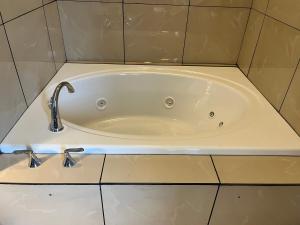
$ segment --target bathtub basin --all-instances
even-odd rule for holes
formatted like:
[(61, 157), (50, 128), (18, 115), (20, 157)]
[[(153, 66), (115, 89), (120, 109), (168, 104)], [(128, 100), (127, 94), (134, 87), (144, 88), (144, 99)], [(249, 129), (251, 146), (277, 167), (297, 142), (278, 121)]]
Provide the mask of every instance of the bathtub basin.
[[(238, 69), (233, 67), (164, 66), (80, 64), (66, 63), (31, 105), (1, 144), (1, 152), (9, 153), (16, 149), (31, 148), (38, 153), (62, 153), (66, 148), (79, 147), (85, 148), (85, 153), (100, 154), (192, 154), (219, 155), (300, 155), (300, 141), (298, 136), (278, 113)], [(59, 100), (59, 107), (64, 129), (58, 133), (49, 132), (50, 114), (48, 102), (56, 85), (63, 81), (68, 81), (75, 87), (75, 93), (71, 94), (63, 88)]]
[[(64, 123), (72, 127), (89, 133), (106, 136), (134, 139), (165, 138), (190, 138), (217, 135), (238, 128), (239, 124), (249, 122), (253, 106), (261, 106), (251, 91), (232, 82), (203, 75), (195, 77), (190, 73), (181, 74), (177, 73), (136, 71), (129, 72), (116, 71), (102, 74), (96, 73), (68, 80), (76, 90), (74, 94), (70, 94), (65, 91), (60, 94), (60, 112)], [(55, 83), (48, 92), (48, 99), (56, 85)]]

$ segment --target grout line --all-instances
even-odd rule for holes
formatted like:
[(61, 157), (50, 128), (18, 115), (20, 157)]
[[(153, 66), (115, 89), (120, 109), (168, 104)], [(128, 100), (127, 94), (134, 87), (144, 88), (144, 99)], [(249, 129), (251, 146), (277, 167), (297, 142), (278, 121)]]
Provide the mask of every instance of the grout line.
[(265, 16), (274, 20), (285, 25), (298, 31), (300, 31), (300, 29), (289, 24), (283, 21), (272, 16), (267, 14), (267, 10), (265, 13), (261, 11), (254, 8), (251, 9), (261, 14), (265, 15)]
[(103, 161), (100, 175), (99, 184), (101, 184), (103, 174), (104, 170), (105, 163), (106, 159), (106, 154), (104, 154), (104, 158)]
[(62, 27), (61, 17), (59, 8), (58, 3), (56, 0), (56, 6), (58, 14), (59, 24), (60, 22), (60, 28), (62, 36), (63, 44), (64, 48), (65, 60), (64, 64), (65, 63), (68, 61), (67, 58), (66, 48), (64, 34)]
[(240, 56), (241, 52), (243, 48), (244, 43), (246, 34), (248, 27), (251, 13), (251, 9), (249, 9), (248, 17), (246, 25), (244, 30), (243, 37), (241, 41), (239, 50), (237, 59), (236, 64), (237, 66), (238, 64), (238, 63)]
[(41, 8), (54, 2), (54, 1), (44, 4), (42, 4), (42, 5), (33, 9), (19, 15), (13, 18), (6, 21), (3, 21), (3, 24), (5, 24), (17, 19), (32, 12)]
[[(14, 56), (11, 46), (8, 36), (5, 24), (3, 24), (3, 26), (6, 38), (10, 52), (14, 66), (17, 76), (19, 83), (24, 99), (25, 103), (28, 109), (29, 105), (26, 98), (24, 90), (22, 84), (20, 77), (19, 72), (17, 68), (16, 62)], [(2, 15), (1, 13), (0, 15), (2, 20), (3, 20)]]
[(188, 29), (189, 18), (190, 10), (190, 0), (189, 1), (189, 2), (187, 14), (186, 23), (185, 30), (185, 34), (183, 46), (182, 57), (181, 64), (184, 64), (184, 57), (185, 53), (186, 41)]
[(126, 52), (125, 45), (126, 47), (125, 36), (125, 5), (123, 1), (122, 3), (122, 14), (123, 18), (122, 16), (123, 20), (122, 26), (123, 32), (123, 62), (125, 65), (126, 61)]
[(294, 79), (298, 69), (300, 65), (300, 59), (299, 57), (298, 62), (296, 66), (295, 70), (292, 77), (290, 81), (287, 89), (281, 104), (278, 111), (280, 112), (282, 108), (288, 93), (292, 83)]
[[(300, 135), (292, 125), (280, 112), (280, 108), (279, 110), (273, 105), (271, 103), (263, 93), (256, 87), (252, 81), (248, 78), (248, 80), (256, 89), (267, 101), (270, 105), (279, 115), (289, 126), (300, 138)], [(289, 157), (289, 155), (281, 155), (279, 156), (285, 157)], [(238, 67), (241, 72), (246, 76), (246, 74)], [(258, 155), (261, 156), (269, 156), (267, 155)], [(246, 156), (252, 156), (250, 155), (243, 155)], [(296, 156), (291, 156), (294, 157), (298, 157)], [(278, 155), (273, 155), (276, 156)]]
[[(264, 14), (263, 22), (262, 23), (258, 37), (257, 42), (256, 42), (254, 50), (252, 56), (251, 61), (249, 67), (248, 73), (247, 73), (246, 77), (248, 77), (248, 80), (252, 83), (250, 79), (249, 80), (249, 75), (251, 71), (253, 63), (254, 57), (255, 56), (259, 41), (260, 41), (262, 31), (265, 24), (266, 14)], [(268, 1), (267, 7), (268, 9), (269, 0)], [(256, 87), (255, 84), (254, 86)]]
[(45, 20), (45, 24), (47, 29), (48, 38), (49, 42), (52, 55), (52, 61), (55, 69), (55, 73), (53, 75), (54, 77), (57, 72), (58, 71), (55, 61), (53, 48), (50, 36), (50, 33), (47, 20), (45, 8), (43, 5), (43, 12)]
[(219, 182), (221, 185), (221, 181), (217, 170), (213, 159), (212, 155), (210, 155), (210, 158), (214, 168), (216, 174)]
[(218, 195), (220, 189), (220, 185), (218, 185), (218, 186), (214, 200), (211, 211), (210, 212), (210, 213), (207, 225), (209, 225), (211, 221), (212, 216), (216, 203)]
[(187, 4), (179, 4), (161, 3), (152, 3), (132, 2), (123, 2), (125, 1), (113, 2), (92, 0), (58, 0), (61, 2), (65, 1), (72, 2), (92, 2), (109, 3), (107, 4), (116, 3), (121, 3), (131, 5), (135, 5), (133, 4), (140, 5), (157, 5), (174, 6), (186, 6), (190, 5), (190, 6), (195, 7), (212, 8), (212, 7), (219, 8), (243, 8), (250, 9), (249, 7), (245, 6), (229, 6), (211, 5), (198, 5), (190, 4), (190, 2)]
[(101, 200), (100, 198), (101, 202), (102, 208), (103, 224), (105, 225), (106, 224), (105, 217), (104, 207), (103, 198), (102, 191), (102, 187), (100, 184), (99, 188), (100, 192), (100, 196)]

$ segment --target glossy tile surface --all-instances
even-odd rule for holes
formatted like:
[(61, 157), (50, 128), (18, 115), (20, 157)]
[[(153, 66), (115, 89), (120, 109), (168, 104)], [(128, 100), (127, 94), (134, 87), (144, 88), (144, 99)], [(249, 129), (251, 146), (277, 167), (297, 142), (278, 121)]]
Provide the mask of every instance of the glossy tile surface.
[(50, 40), (53, 52), (53, 54), (57, 70), (60, 69), (66, 60), (66, 58), (63, 39), (61, 27), (59, 14), (58, 11), (57, 2), (52, 2), (54, 3), (49, 4), (44, 7), (49, 33)]
[(153, 186), (141, 185), (143, 186), (121, 185), (103, 185), (102, 190), (103, 201), (105, 216), (105, 221), (106, 225), (136, 225), (145, 224), (168, 225), (179, 225), (183, 224), (196, 225), (206, 225), (211, 211), (217, 188), (217, 186), (195, 185), (189, 186), (181, 185), (163, 186), (157, 185)]
[(30, 104), (55, 74), (55, 66), (53, 61), (53, 57), (50, 45), (46, 24), (44, 13), (42, 8), (34, 11), (19, 18), (9, 22), (5, 25), (18, 71), (27, 102)]
[(42, 0), (1, 0), (0, 3), (0, 10), (2, 14), (3, 18), (3, 19), (5, 22), (23, 14), (28, 12), (29, 11), (39, 7), (42, 6)]
[(0, 211), (1, 224), (10, 225), (30, 224), (33, 225), (56, 225), (60, 224), (69, 225), (80, 225), (84, 224), (93, 225), (103, 225), (101, 201), (99, 190), (99, 186), (79, 185), (60, 185), (56, 186), (46, 185), (0, 185), (0, 193), (1, 199), (0, 203), (1, 213)]
[(125, 5), (125, 46), (126, 62), (143, 62), (166, 63), (182, 63), (182, 57), (188, 8), (187, 6), (156, 5), (130, 4)]
[(253, 8), (263, 13), (265, 13), (268, 5), (269, 0), (253, 0), (252, 8)]
[(253, 63), (249, 73), (249, 78), (253, 83), (277, 110), (281, 105), (297, 65), (300, 54), (300, 31), (278, 22), (268, 17), (266, 17), (262, 32), (258, 44), (253, 61)]
[(279, 0), (270, 0), (267, 12), (267, 14), (277, 19), (297, 28), (300, 29), (300, 1), (298, 0), (283, 0), (285, 1)]
[(0, 131), (0, 143), (7, 133), (12, 127), (26, 109), (26, 104), (17, 75), (13, 62), (11, 54), (5, 34), (3, 26), (0, 26), (0, 87), (0, 122), (1, 126)]
[(189, 0), (150, 0), (152, 1), (146, 0), (124, 0), (125, 3), (136, 3), (153, 4), (162, 4), (179, 5), (187, 5), (189, 4)]
[(101, 183), (218, 183), (218, 179), (216, 174), (210, 156), (185, 156), (167, 155), (163, 156), (139, 155), (107, 155)]
[(230, 64), (236, 64), (241, 44), (249, 13), (249, 9), (241, 8), (204, 7), (190, 7), (189, 18), (185, 47), (184, 58), (183, 62), (188, 64), (201, 63)]
[(251, 0), (190, 0), (190, 4), (192, 5), (205, 6), (216, 6), (239, 7), (251, 7)]
[(210, 223), (210, 225), (277, 225), (298, 224), (300, 220), (300, 186), (255, 186), (251, 187), (247, 186), (222, 186), (219, 191)]
[(63, 32), (67, 58), (70, 61), (76, 61), (80, 60), (85, 61), (110, 62), (124, 62), (123, 39), (123, 27), (122, 4), (120, 3), (81, 2), (60, 1), (59, 4), (60, 15)]
[(46, 155), (44, 154), (36, 155), (41, 159), (42, 163), (39, 167), (35, 168), (28, 168), (28, 158), (26, 155), (22, 155), (2, 154), (0, 157), (0, 183), (41, 183), (80, 184), (98, 184), (100, 177), (103, 163), (104, 155), (80, 155), (72, 154), (73, 158), (77, 161), (76, 167), (68, 168), (64, 168), (62, 162), (63, 164), (63, 154)]
[(263, 23), (264, 17), (264, 15), (254, 10), (251, 10), (251, 11), (246, 31), (242, 45), (240, 54), (238, 60), (238, 64), (239, 68), (243, 71), (243, 73), (247, 75), (249, 71), (250, 66), (256, 47), (256, 46)]
[(283, 116), (291, 125), (296, 131), (300, 136), (300, 90), (299, 92), (300, 86), (300, 65), (298, 65), (298, 68), (295, 75), (293, 79), (290, 87), (280, 112)]
[(213, 156), (213, 158), (221, 183), (238, 184), (300, 184), (300, 157), (292, 157), (254, 156)]

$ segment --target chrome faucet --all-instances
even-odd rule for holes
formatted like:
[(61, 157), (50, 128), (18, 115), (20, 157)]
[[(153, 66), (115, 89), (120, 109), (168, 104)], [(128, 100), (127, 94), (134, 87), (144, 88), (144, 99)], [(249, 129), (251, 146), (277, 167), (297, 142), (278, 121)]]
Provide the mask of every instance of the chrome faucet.
[(33, 150), (17, 150), (12, 153), (17, 154), (28, 154), (29, 160), (28, 166), (31, 168), (35, 168), (41, 165), (41, 160), (34, 154)]
[(60, 92), (63, 87), (67, 87), (69, 93), (74, 93), (75, 91), (73, 86), (68, 82), (60, 82), (62, 83), (58, 84), (50, 100), (49, 104), (51, 112), (51, 120), (50, 124), (49, 129), (51, 132), (58, 132), (64, 129), (64, 127), (63, 127), (59, 113), (58, 105), (58, 101)]
[(64, 157), (63, 166), (68, 168), (71, 167), (75, 166), (76, 162), (71, 156), (70, 153), (81, 152), (85, 151), (84, 150), (83, 148), (69, 148), (71, 149), (66, 149), (64, 152)]

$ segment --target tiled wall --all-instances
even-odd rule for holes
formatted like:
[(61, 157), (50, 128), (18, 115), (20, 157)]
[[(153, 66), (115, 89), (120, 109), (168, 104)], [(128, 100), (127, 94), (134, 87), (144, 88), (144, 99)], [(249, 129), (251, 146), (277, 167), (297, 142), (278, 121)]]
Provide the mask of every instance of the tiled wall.
[(59, 18), (57, 3), (56, 1), (43, 0), (0, 0), (0, 7), (1, 16), (0, 23), (0, 142), (26, 109), (32, 102), (65, 61), (65, 53)]
[(238, 64), (241, 70), (247, 75), (249, 79), (300, 135), (300, 68), (299, 64), (300, 56), (300, 0), (253, 0), (253, 7), (251, 11), (240, 55), (238, 60)]
[(123, 0), (87, 1), (65, 1), (58, 1), (67, 57), (68, 61), (78, 61), (124, 63), (152, 63), (175, 64), (236, 64), (250, 11), (252, 0), (127, 0)]

